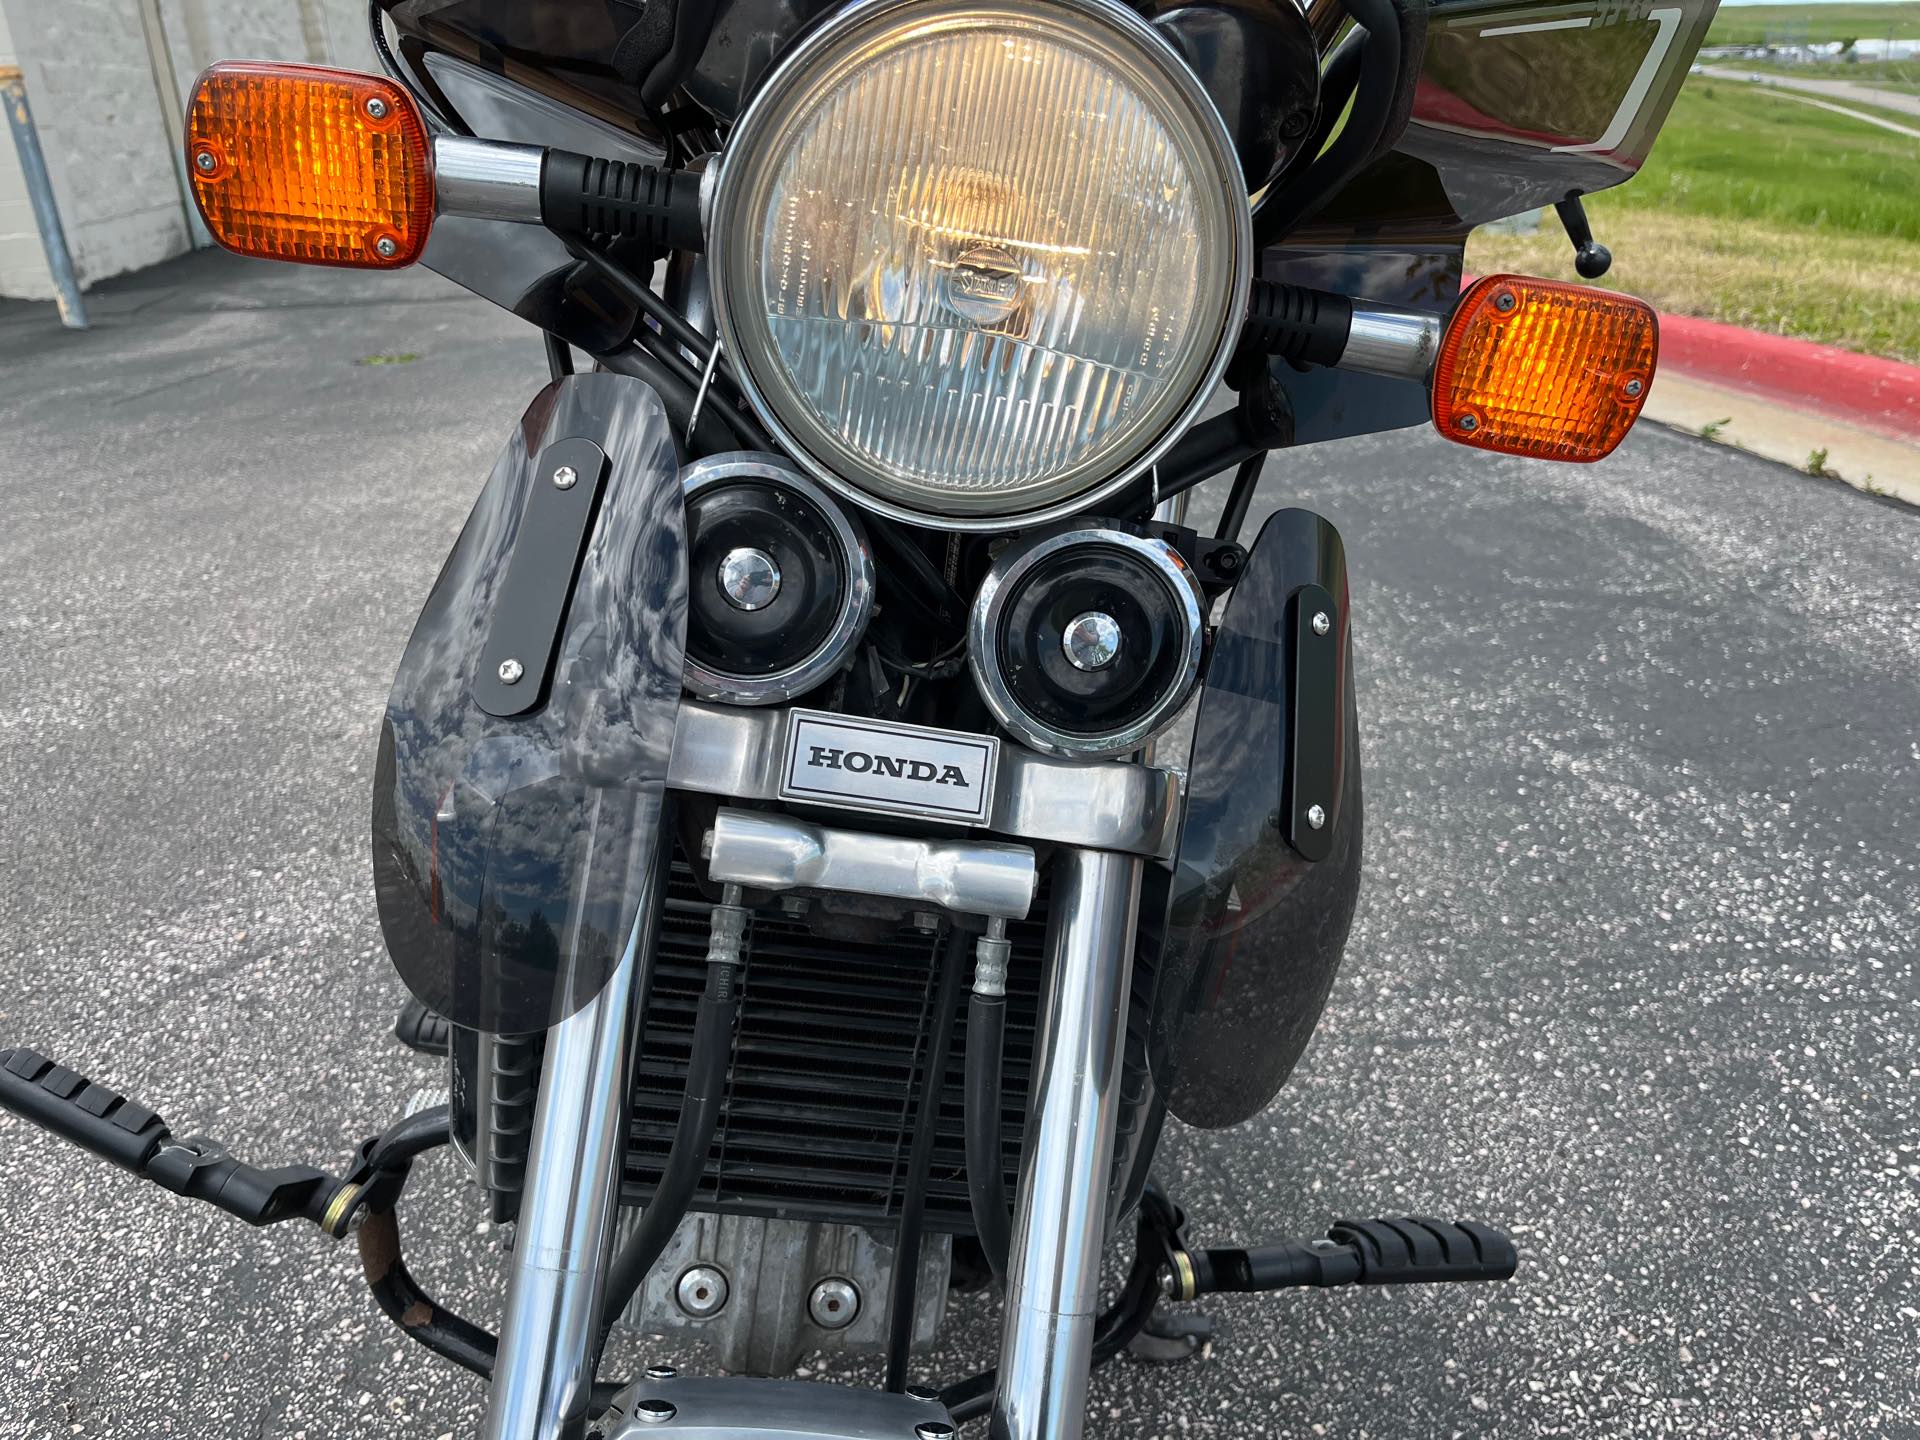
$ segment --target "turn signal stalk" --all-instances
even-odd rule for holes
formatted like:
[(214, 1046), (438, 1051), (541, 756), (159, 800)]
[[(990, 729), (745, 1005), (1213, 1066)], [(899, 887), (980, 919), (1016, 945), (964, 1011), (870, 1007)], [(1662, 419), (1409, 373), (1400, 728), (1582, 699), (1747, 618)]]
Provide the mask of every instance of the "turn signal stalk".
[(1589, 462), (1606, 457), (1619, 445), (1640, 414), (1655, 373), (1658, 345), (1657, 316), (1644, 302), (1624, 295), (1570, 284), (1498, 274), (1476, 282), (1462, 297), (1441, 342), (1431, 382), (1434, 426), (1447, 438), (1475, 447), (1543, 459)]
[(434, 217), (431, 147), (418, 110), (403, 88), (381, 77), (308, 66), (226, 62), (205, 70), (194, 87), (187, 113), (187, 164), (195, 199), (211, 234), (220, 245), (241, 255), (314, 264), (386, 269), (408, 265), (420, 256)]
[(225, 248), (247, 256), (323, 265), (393, 269), (419, 259), (436, 214), (546, 226), (565, 236), (641, 239), (657, 249), (704, 249), (699, 174), (539, 147), (442, 134), (430, 137), (416, 103), (403, 87), (383, 77), (303, 65), (223, 61), (200, 75), (188, 104), (187, 158), (195, 201), (213, 237)]

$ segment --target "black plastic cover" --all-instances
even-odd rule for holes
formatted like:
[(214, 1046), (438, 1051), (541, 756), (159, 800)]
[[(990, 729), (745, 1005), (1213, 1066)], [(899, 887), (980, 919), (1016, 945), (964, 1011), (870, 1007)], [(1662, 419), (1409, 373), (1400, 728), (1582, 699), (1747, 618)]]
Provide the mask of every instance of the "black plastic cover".
[[(1195, 731), (1179, 857), (1171, 885), (1152, 1019), (1155, 1071), (1173, 1113), (1195, 1127), (1217, 1128), (1239, 1123), (1263, 1110), (1291, 1073), (1320, 1017), (1342, 956), (1358, 894), (1361, 854), (1361, 779), (1352, 674), (1346, 561), (1340, 535), (1325, 518), (1289, 508), (1273, 515), (1261, 530), (1217, 633)], [(1322, 599), (1330, 597), (1329, 635), (1337, 657), (1327, 699), (1337, 703), (1324, 773), (1310, 777), (1327, 813), (1311, 848), (1324, 847), (1324, 859), (1310, 859), (1287, 840), (1295, 803), (1293, 713), (1301, 669), (1299, 650)], [(1314, 612), (1302, 613), (1302, 591), (1312, 598)]]
[[(415, 626), (390, 697), (376, 765), (372, 827), (376, 892), (384, 936), (394, 964), (416, 997), (460, 1026), (498, 1034), (544, 1030), (597, 995), (628, 942), (652, 872), (666, 861), (662, 824), (666, 779), (682, 683), (687, 590), (684, 518), (669, 422), (653, 389), (631, 377), (596, 372), (562, 378), (536, 396), (491, 474)], [(488, 714), (473, 694), (488, 640), (535, 486), (552, 484), (547, 457), (573, 439), (589, 441), (607, 456), (606, 480), (560, 624), (552, 667), (529, 665), (518, 683), (539, 690), (537, 704), (512, 717)]]

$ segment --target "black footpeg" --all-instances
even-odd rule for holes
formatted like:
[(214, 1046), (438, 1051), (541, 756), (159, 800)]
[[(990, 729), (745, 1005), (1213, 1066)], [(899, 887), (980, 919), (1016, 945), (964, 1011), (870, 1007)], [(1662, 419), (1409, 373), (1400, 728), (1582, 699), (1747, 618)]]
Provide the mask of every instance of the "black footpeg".
[(1260, 1292), (1303, 1287), (1501, 1281), (1517, 1271), (1518, 1255), (1512, 1241), (1499, 1231), (1471, 1222), (1444, 1222), (1422, 1217), (1337, 1222), (1326, 1239), (1285, 1242), (1243, 1249), (1170, 1249), (1162, 1275), (1162, 1290), (1170, 1299), (1184, 1301), (1217, 1292)]
[(433, 1011), (417, 999), (409, 997), (399, 1013), (394, 1026), (395, 1037), (405, 1046), (417, 1053), (430, 1056), (447, 1056), (450, 1048), (451, 1025), (448, 1018)]
[(265, 1170), (234, 1160), (218, 1142), (200, 1138), (176, 1140), (159, 1114), (25, 1048), (0, 1050), (0, 1107), (178, 1195), (201, 1200), (258, 1226), (303, 1217), (325, 1227), (329, 1208), (349, 1184), (307, 1165)]

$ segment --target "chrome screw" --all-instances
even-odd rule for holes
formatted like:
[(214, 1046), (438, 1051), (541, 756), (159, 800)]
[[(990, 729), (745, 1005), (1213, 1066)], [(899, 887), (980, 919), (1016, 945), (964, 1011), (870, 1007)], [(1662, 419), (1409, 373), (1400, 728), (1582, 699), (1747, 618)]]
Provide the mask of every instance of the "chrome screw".
[(821, 1281), (813, 1288), (808, 1301), (809, 1314), (816, 1326), (828, 1330), (842, 1330), (857, 1318), (860, 1308), (860, 1294), (851, 1282), (839, 1277), (832, 1277)]
[(374, 247), (378, 255), (382, 258), (391, 259), (397, 252), (397, 244), (391, 237), (382, 236), (377, 240)]
[(916, 1425), (915, 1434), (918, 1440), (949, 1440), (956, 1434), (955, 1427), (946, 1421), (932, 1420), (921, 1422)]
[(514, 658), (508, 658), (499, 665), (497, 673), (500, 680), (505, 684), (512, 685), (520, 681), (525, 673), (523, 664)]
[(644, 1372), (645, 1378), (656, 1380), (663, 1380), (675, 1378), (677, 1374), (676, 1368), (670, 1365), (660, 1364), (655, 1364), (647, 1366)]
[(211, 151), (203, 150), (196, 153), (194, 160), (195, 167), (204, 174), (211, 174), (217, 167), (217, 158)]
[(1512, 292), (1502, 291), (1495, 298), (1493, 303), (1496, 309), (1502, 313), (1510, 313), (1517, 307), (1517, 298)]
[(553, 472), (552, 482), (557, 489), (566, 490), (573, 488), (577, 481), (577, 473), (572, 466), (562, 465)]
[(633, 1412), (637, 1419), (647, 1423), (664, 1423), (672, 1420), (678, 1412), (672, 1403), (660, 1398), (644, 1398), (635, 1403)]
[(734, 608), (747, 612), (763, 609), (779, 596), (781, 585), (781, 573), (775, 560), (763, 550), (742, 545), (731, 549), (722, 559), (718, 572), (718, 581), (724, 600)]
[(1111, 664), (1118, 656), (1122, 647), (1122, 634), (1118, 623), (1108, 614), (1098, 611), (1090, 611), (1073, 618), (1064, 629), (1061, 642), (1064, 656), (1073, 667), (1084, 672), (1097, 671)]
[(940, 1398), (940, 1392), (932, 1387), (916, 1384), (906, 1386), (905, 1393), (909, 1398), (926, 1403), (937, 1402)]
[(1633, 379), (1628, 381), (1624, 387), (1625, 393), (1629, 398), (1636, 398), (1640, 396), (1645, 388), (1642, 381), (1638, 379)]
[(729, 1286), (725, 1276), (718, 1268), (708, 1265), (697, 1265), (687, 1270), (679, 1279), (676, 1289), (676, 1300), (680, 1309), (691, 1318), (704, 1319), (718, 1314), (725, 1306), (729, 1297)]
[(1309, 807), (1306, 813), (1309, 825), (1312, 829), (1317, 830), (1324, 828), (1326, 821), (1326, 812), (1320, 805), (1316, 804)]
[(1457, 428), (1464, 433), (1471, 433), (1477, 430), (1479, 422), (1476, 417), (1469, 415), (1463, 415), (1458, 419)]
[(1310, 624), (1315, 634), (1323, 636), (1328, 634), (1331, 628), (1331, 620), (1325, 611), (1315, 613)]
[(389, 106), (384, 99), (376, 96), (368, 99), (365, 104), (365, 112), (372, 119), (377, 121), (385, 119), (389, 112)]

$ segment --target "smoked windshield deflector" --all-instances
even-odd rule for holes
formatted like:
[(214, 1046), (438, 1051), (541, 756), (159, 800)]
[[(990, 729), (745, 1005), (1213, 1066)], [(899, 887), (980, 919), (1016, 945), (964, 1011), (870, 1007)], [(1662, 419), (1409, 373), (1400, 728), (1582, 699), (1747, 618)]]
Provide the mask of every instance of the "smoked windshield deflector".
[(683, 509), (668, 418), (652, 388), (630, 377), (598, 373), (565, 377), (536, 396), (492, 472), (416, 624), (391, 692), (376, 765), (372, 831), (376, 890), (383, 932), (393, 962), (416, 997), (460, 1026), (502, 1034), (543, 1030), (583, 1006), (602, 987), (624, 950), (654, 870), (665, 861), (662, 827), (665, 785), (681, 689), (687, 589)]
[[(1347, 569), (1341, 537), (1327, 520), (1303, 509), (1274, 513), (1253, 545), (1218, 630), (1196, 723), (1179, 856), (1170, 889), (1152, 1018), (1154, 1069), (1175, 1116), (1204, 1129), (1237, 1124), (1262, 1110), (1289, 1076), (1314, 1029), (1341, 959), (1358, 892), (1361, 850), (1361, 785), (1352, 679)], [(1332, 664), (1300, 663), (1306, 643), (1334, 647)], [(1317, 806), (1322, 825), (1301, 831), (1295, 819)], [(1300, 745), (1302, 718), (1311, 718), (1312, 744)], [(1314, 624), (1325, 606), (1326, 630)]]

